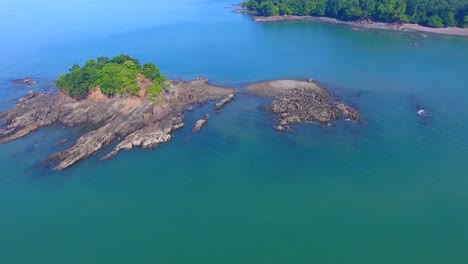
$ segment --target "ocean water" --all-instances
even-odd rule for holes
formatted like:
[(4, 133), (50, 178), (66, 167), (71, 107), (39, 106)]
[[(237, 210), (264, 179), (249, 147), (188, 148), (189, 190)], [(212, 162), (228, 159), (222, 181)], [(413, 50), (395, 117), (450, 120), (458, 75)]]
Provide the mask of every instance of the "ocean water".
[[(253, 23), (249, 15), (232, 13), (232, 2), (224, 0), (176, 0), (172, 1), (128, 0), (18, 0), (0, 2), (0, 111), (10, 107), (32, 88), (12, 85), (10, 80), (30, 75), (41, 82), (35, 90), (50, 89), (51, 81), (72, 65), (100, 55), (111, 56), (124, 53), (155, 63), (171, 78), (190, 79), (199, 76), (208, 77), (212, 83), (240, 88), (247, 83), (272, 79), (313, 77), (343, 100), (361, 109), (367, 125), (363, 126), (342, 120), (329, 127), (306, 124), (294, 127), (294, 132), (276, 133), (268, 114), (258, 109), (266, 103), (263, 99), (242, 95), (218, 114), (209, 104), (187, 115), (187, 127), (176, 132), (174, 140), (153, 150), (135, 150), (123, 152), (109, 161), (99, 161), (109, 148), (63, 172), (53, 172), (39, 162), (64, 147), (55, 145), (62, 138), (76, 139), (83, 128), (64, 130), (58, 126), (42, 129), (22, 139), (0, 146), (0, 262), (5, 264), (28, 263), (382, 263), (468, 263), (468, 38), (433, 35), (427, 39), (397, 32), (353, 31), (344, 26), (314, 23)], [(200, 133), (191, 134), (191, 124), (206, 113), (210, 113), (210, 121)], [(416, 105), (423, 105), (430, 117), (422, 120), (416, 113)], [(419, 42), (420, 48), (410, 47), (413, 42)]]

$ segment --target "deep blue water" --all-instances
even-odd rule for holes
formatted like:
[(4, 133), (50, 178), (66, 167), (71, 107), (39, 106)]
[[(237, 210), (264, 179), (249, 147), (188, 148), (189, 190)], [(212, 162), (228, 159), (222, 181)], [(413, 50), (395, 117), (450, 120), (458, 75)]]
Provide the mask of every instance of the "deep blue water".
[[(271, 79), (313, 77), (342, 99), (361, 109), (368, 125), (362, 126), (345, 121), (337, 121), (334, 127), (324, 128), (311, 124), (297, 126), (294, 133), (275, 133), (267, 114), (258, 110), (266, 101), (242, 95), (219, 114), (212, 113), (209, 105), (186, 116), (188, 125), (208, 112), (213, 117), (199, 134), (191, 134), (190, 125), (175, 133), (175, 139), (154, 150), (134, 150), (122, 153), (107, 162), (98, 160), (106, 150), (62, 172), (52, 172), (39, 162), (62, 147), (54, 143), (64, 137), (75, 139), (81, 129), (62, 130), (59, 126), (43, 129), (17, 141), (0, 146), (0, 263), (361, 263), (466, 263), (468, 259), (468, 118), (468, 38), (433, 35), (426, 40), (411, 34), (372, 31), (356, 32), (344, 26), (313, 23), (253, 23), (248, 15), (231, 13), (230, 1), (70, 0), (21, 0), (0, 2), (0, 110), (6, 109), (30, 89), (12, 85), (10, 80), (30, 75), (41, 82), (35, 90), (46, 89), (58, 74), (66, 72), (71, 65), (102, 55), (110, 57), (122, 53), (156, 63), (169, 78), (190, 79), (199, 76), (208, 77), (212, 83), (240, 88), (246, 83)], [(416, 115), (416, 104), (426, 107), (431, 118), (423, 120)], [(410, 47), (413, 42), (421, 43), (419, 48)]]

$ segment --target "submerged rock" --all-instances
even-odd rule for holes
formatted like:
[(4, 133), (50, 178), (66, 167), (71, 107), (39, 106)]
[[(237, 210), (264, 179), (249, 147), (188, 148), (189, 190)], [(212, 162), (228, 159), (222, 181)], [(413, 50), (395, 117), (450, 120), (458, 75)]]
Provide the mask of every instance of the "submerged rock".
[(63, 139), (55, 142), (57, 143), (54, 144), (58, 145), (62, 145), (66, 143), (67, 143), (68, 139), (66, 138)]
[(37, 85), (37, 81), (35, 81), (31, 78), (33, 77), (24, 77), (26, 78), (18, 79), (13, 80), (13, 83), (16, 84), (22, 85), (31, 86)]

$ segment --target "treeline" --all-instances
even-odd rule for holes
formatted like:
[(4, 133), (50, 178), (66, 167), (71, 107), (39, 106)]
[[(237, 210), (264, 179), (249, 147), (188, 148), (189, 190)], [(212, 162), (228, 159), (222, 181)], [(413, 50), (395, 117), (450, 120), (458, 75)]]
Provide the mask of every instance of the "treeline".
[(396, 22), (413, 23), (431, 27), (468, 27), (468, 0), (248, 0), (242, 5), (250, 10), (256, 11), (261, 15), (265, 16), (282, 15), (302, 15), (323, 16), (335, 18), (346, 21), (351, 21), (363, 19), (371, 19), (374, 21), (392, 23)]
[(76, 64), (69, 69), (69, 73), (60, 76), (56, 83), (56, 87), (67, 92), (71, 97), (80, 98), (86, 97), (89, 91), (99, 86), (102, 92), (108, 95), (127, 93), (134, 94), (138, 93), (140, 89), (138, 82), (138, 75), (142, 74), (154, 84), (146, 90), (153, 96), (154, 96), (162, 90), (162, 86), (166, 77), (162, 75), (156, 65), (151, 63), (147, 63), (142, 66), (138, 60), (127, 55), (120, 55), (111, 59), (104, 57), (100, 57), (96, 60), (92, 59), (87, 61), (82, 67)]

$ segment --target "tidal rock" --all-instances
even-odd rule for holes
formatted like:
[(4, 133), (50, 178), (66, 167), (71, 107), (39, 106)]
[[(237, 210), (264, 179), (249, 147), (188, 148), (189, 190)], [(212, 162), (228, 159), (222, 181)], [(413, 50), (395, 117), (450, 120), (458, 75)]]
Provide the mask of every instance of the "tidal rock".
[(201, 130), (206, 124), (208, 122), (209, 116), (210, 115), (206, 114), (204, 119), (201, 119), (197, 120), (194, 126), (192, 131), (195, 132), (197, 132)]
[(360, 113), (356, 110), (342, 103), (338, 103), (337, 105), (336, 103), (336, 108), (341, 111), (342, 114), (344, 118), (354, 120), (358, 120), (360, 116)]
[(55, 143), (57, 145), (61, 145), (65, 144), (68, 140), (69, 139), (65, 138), (61, 140), (60, 140)]
[(421, 109), (417, 111), (417, 114), (422, 117), (427, 117), (427, 114), (425, 110), (423, 109)]
[(227, 97), (220, 101), (221, 102), (216, 103), (215, 108), (216, 110), (220, 110), (221, 109), (226, 105), (232, 101), (233, 101), (234, 97), (234, 94), (229, 94)]
[(37, 85), (37, 81), (35, 81), (31, 78), (33, 77), (24, 77), (26, 78), (18, 79), (13, 80), (13, 83), (16, 84), (22, 85), (31, 86)]
[(289, 129), (289, 126), (288, 125), (284, 126), (282, 125), (278, 125), (274, 127), (274, 129), (281, 132), (282, 131)]
[(428, 117), (428, 113), (427, 112), (423, 106), (419, 104), (416, 104), (416, 111), (417, 115), (423, 118), (424, 118)]

